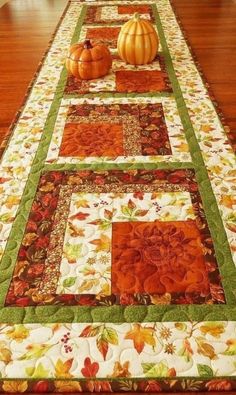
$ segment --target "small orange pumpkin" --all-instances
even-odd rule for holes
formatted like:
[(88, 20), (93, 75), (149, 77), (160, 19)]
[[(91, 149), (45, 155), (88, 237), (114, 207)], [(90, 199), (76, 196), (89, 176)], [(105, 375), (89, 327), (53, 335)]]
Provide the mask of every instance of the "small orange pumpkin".
[(107, 74), (112, 64), (112, 58), (109, 50), (106, 46), (102, 44), (92, 45), (89, 39), (85, 39), (84, 43), (78, 43), (71, 46), (66, 62), (66, 67), (69, 73), (79, 79), (85, 80), (94, 79), (101, 77)]
[(135, 13), (133, 18), (124, 24), (121, 29), (118, 38), (117, 47), (120, 58), (127, 63), (135, 65), (139, 65), (146, 64), (152, 62), (156, 55), (158, 50), (159, 40), (156, 31), (151, 23), (147, 20), (140, 18), (139, 14)]

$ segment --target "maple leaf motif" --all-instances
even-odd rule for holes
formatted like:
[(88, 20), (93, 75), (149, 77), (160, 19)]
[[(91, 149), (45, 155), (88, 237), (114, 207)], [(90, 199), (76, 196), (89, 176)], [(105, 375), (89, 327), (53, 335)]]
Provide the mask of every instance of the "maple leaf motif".
[(54, 383), (56, 392), (61, 393), (77, 393), (82, 392), (82, 389), (80, 383), (76, 381), (68, 380), (56, 380)]
[(112, 377), (116, 378), (117, 377), (122, 377), (122, 378), (126, 377), (131, 377), (131, 374), (129, 370), (130, 364), (130, 363), (131, 362), (127, 361), (122, 364), (118, 361), (116, 361), (114, 365), (113, 372), (111, 376)]
[(28, 384), (26, 380), (25, 381), (19, 380), (9, 380), (7, 381), (3, 381), (2, 389), (7, 393), (22, 393), (26, 391), (28, 387)]
[(96, 375), (99, 369), (99, 364), (97, 362), (93, 362), (93, 364), (88, 356), (84, 361), (84, 366), (81, 370), (82, 373), (84, 377), (96, 377)]
[(84, 208), (89, 208), (88, 201), (85, 199), (81, 199), (77, 201), (76, 202), (75, 204), (77, 208), (83, 207)]
[(138, 191), (133, 194), (134, 198), (136, 198), (140, 200), (143, 200), (144, 194), (143, 192)]
[(70, 234), (73, 237), (83, 237), (84, 235), (84, 229), (78, 227), (74, 225), (70, 222), (68, 222), (68, 226)]
[(55, 367), (55, 377), (60, 378), (72, 378), (73, 376), (69, 371), (71, 367), (73, 362), (73, 358), (72, 358), (70, 359), (69, 359), (64, 362), (62, 360), (58, 359), (56, 364)]
[(104, 234), (101, 234), (101, 238), (90, 241), (90, 243), (96, 246), (96, 250), (97, 252), (102, 251), (110, 252), (110, 245), (111, 241), (109, 237)]
[(133, 340), (136, 351), (140, 354), (143, 350), (145, 344), (155, 347), (156, 343), (156, 341), (154, 337), (154, 329), (149, 327), (150, 328), (144, 328), (139, 324), (134, 324), (132, 330), (128, 332), (125, 336), (125, 339), (128, 339)]

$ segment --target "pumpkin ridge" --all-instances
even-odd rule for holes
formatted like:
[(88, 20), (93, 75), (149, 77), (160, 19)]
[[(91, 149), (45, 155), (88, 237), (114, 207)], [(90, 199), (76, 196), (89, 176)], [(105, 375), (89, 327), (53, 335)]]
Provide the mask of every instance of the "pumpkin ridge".
[(151, 37), (152, 36), (148, 35), (149, 47), (149, 52), (146, 57), (145, 61), (147, 62), (149, 58), (150, 60), (152, 53), (152, 42)]
[(86, 80), (99, 78), (107, 74), (112, 64), (112, 58), (109, 49), (104, 45), (92, 45), (90, 42), (86, 44), (90, 48), (84, 48), (84, 43), (73, 44), (70, 49), (69, 53), (66, 60), (66, 68), (73, 76), (77, 78)]
[(149, 36), (153, 33), (148, 32), (150, 33), (136, 34), (130, 34), (126, 32), (124, 32), (123, 35), (130, 36), (140, 36), (140, 35), (145, 36)]
[(157, 33), (150, 21), (141, 18), (137, 20), (137, 18), (133, 18), (125, 23), (122, 27), (119, 34), (117, 42), (117, 46), (118, 52), (124, 62), (136, 65), (147, 64), (153, 61), (157, 53), (159, 40), (158, 39)]

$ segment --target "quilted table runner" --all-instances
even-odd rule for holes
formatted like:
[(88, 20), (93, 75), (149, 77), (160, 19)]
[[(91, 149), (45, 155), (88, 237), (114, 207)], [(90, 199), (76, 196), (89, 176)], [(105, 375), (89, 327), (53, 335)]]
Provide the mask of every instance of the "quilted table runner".
[[(234, 258), (236, 249), (235, 182), (234, 155), (223, 125), (194, 61), (168, 0), (104, 1), (70, 1), (67, 6), (48, 51), (32, 85), (24, 106), (15, 123), (0, 165), (0, 243), (0, 392), (83, 392), (232, 390), (236, 388), (236, 274)], [(157, 57), (151, 64), (137, 67), (126, 64), (119, 58), (116, 48), (120, 28), (136, 12), (150, 21), (158, 32), (160, 46)], [(106, 77), (81, 82), (66, 73), (65, 61), (70, 45), (86, 38), (109, 46), (113, 59), (112, 69)]]

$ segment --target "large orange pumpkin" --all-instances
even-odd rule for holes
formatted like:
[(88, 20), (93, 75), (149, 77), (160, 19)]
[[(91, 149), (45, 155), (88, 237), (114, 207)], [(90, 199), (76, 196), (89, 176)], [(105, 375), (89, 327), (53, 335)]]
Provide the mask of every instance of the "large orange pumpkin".
[(133, 18), (124, 24), (121, 29), (118, 38), (117, 46), (118, 52), (122, 60), (129, 64), (138, 65), (146, 64), (152, 62), (156, 55), (158, 50), (159, 40), (156, 31), (151, 23), (147, 20), (140, 18), (139, 14), (135, 13)]
[(106, 46), (102, 44), (98, 44), (93, 46), (89, 40), (85, 40), (84, 43), (80, 43), (72, 45), (70, 49), (69, 54), (66, 61), (66, 68), (71, 74), (79, 79), (87, 80), (91, 79), (95, 79), (103, 76), (107, 74), (112, 64), (112, 58), (109, 50)]

